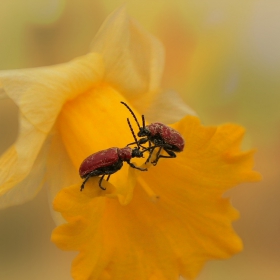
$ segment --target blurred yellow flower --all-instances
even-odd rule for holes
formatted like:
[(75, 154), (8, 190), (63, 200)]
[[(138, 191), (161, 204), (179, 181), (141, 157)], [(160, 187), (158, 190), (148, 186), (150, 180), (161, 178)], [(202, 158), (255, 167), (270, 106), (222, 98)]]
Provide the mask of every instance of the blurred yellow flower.
[[(122, 147), (133, 140), (126, 123), (128, 112), (119, 102), (125, 101), (139, 113), (150, 112), (150, 120), (161, 110), (154, 104), (163, 104), (159, 84), (163, 66), (163, 50), (161, 44), (128, 17), (123, 7), (111, 15), (104, 23), (93, 42), (91, 53), (65, 64), (36, 69), (0, 72), (0, 82), (5, 92), (18, 106), (20, 111), (20, 130), (18, 140), (0, 159), (0, 202), (2, 207), (26, 201), (36, 195), (42, 183), (47, 182), (52, 199), (55, 195), (54, 209), (63, 215), (55, 217), (58, 222), (68, 222), (59, 226), (53, 231), (52, 240), (60, 249), (80, 251), (73, 263), (72, 274), (74, 279), (177, 279), (179, 275), (193, 279), (207, 260), (228, 258), (242, 249), (242, 243), (231, 227), (231, 222), (238, 217), (238, 213), (222, 195), (228, 189), (240, 183), (260, 180), (260, 175), (253, 170), (253, 152), (240, 152), (240, 145), (244, 131), (240, 126), (231, 124), (214, 127), (203, 127), (196, 116), (186, 116), (172, 126), (182, 134), (186, 142), (185, 150), (174, 159), (161, 160), (156, 167), (149, 167), (149, 172), (140, 172), (126, 165), (107, 182), (103, 182), (106, 192), (98, 187), (98, 177), (93, 177), (87, 182), (84, 191), (80, 192), (81, 180), (78, 175), (78, 169), (83, 159), (94, 152), (111, 147)], [(178, 97), (171, 93), (163, 100), (173, 108), (180, 108), (173, 114), (178, 121), (178, 116), (191, 111), (178, 101)]]

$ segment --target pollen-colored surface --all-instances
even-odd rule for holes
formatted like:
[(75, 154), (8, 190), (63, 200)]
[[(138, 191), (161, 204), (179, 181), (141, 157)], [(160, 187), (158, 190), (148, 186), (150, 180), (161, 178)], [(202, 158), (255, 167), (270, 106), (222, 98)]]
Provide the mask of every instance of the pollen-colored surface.
[[(141, 280), (152, 279), (177, 280), (179, 275), (193, 279), (207, 260), (228, 258), (232, 255), (242, 250), (242, 242), (232, 228), (231, 222), (238, 217), (238, 213), (230, 204), (229, 199), (222, 198), (223, 192), (240, 183), (260, 180), (260, 175), (253, 170), (253, 152), (240, 152), (240, 144), (244, 131), (240, 126), (229, 124), (216, 127), (203, 127), (197, 118), (189, 116), (172, 126), (182, 134), (186, 143), (184, 151), (178, 154), (176, 159), (160, 159), (157, 166), (149, 168), (148, 173), (130, 169), (128, 175), (125, 179), (127, 184), (121, 186), (128, 189), (131, 197), (124, 203), (113, 197), (119, 197), (118, 180), (112, 181), (114, 186), (106, 182), (107, 191), (103, 192), (98, 186), (98, 178), (93, 178), (81, 194), (77, 185), (63, 189), (57, 196), (54, 202), (55, 210), (61, 212), (67, 223), (55, 229), (52, 236), (53, 242), (62, 249), (80, 251), (73, 263), (72, 274), (74, 279), (84, 280), (88, 279)], [(114, 134), (114, 126), (105, 133)], [(127, 176), (121, 170), (115, 176)], [(125, 127), (125, 120), (119, 127)], [(119, 120), (115, 118), (117, 125)], [(113, 141), (112, 137), (107, 141)]]

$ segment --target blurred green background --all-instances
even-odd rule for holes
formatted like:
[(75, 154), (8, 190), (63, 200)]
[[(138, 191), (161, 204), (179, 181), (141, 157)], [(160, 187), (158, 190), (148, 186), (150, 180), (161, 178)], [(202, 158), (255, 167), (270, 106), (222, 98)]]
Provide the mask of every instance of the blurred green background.
[[(204, 124), (238, 123), (246, 127), (247, 132), (243, 148), (256, 148), (256, 169), (262, 173), (264, 178), (262, 182), (254, 184), (244, 184), (225, 194), (231, 196), (233, 205), (241, 212), (241, 219), (234, 223), (234, 227), (244, 242), (244, 251), (229, 260), (208, 262), (198, 278), (200, 280), (280, 280), (280, 190), (279, 185), (280, 129), (280, 0), (248, 0), (244, 1), (224, 0), (161, 0), (126, 0), (127, 8), (130, 15), (136, 19), (150, 32), (160, 39), (166, 48), (166, 65), (162, 84), (164, 89), (172, 89), (178, 91), (186, 102), (198, 113)], [(125, 1), (109, 0), (0, 0), (0, 69), (10, 69), (42, 66), (65, 62), (88, 51), (91, 40), (107, 15)], [(63, 253), (50, 242), (50, 234), (55, 225), (50, 217), (46, 190), (42, 190), (34, 200), (28, 203), (0, 211), (0, 279), (11, 280), (18, 279), (65, 280), (70, 279), (70, 263), (76, 253)], [(6, 99), (0, 99), (0, 154), (17, 138), (17, 111), (12, 102)]]

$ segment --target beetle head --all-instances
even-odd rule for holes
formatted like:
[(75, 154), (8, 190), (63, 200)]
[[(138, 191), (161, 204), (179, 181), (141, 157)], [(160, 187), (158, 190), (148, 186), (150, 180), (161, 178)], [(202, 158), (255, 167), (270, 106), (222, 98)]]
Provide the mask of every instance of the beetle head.
[(139, 148), (135, 147), (132, 151), (131, 155), (132, 159), (134, 157), (143, 158), (143, 154), (140, 150)]
[(150, 131), (149, 131), (148, 127), (145, 126), (145, 118), (143, 114), (142, 116), (142, 127), (139, 127), (139, 131), (137, 135), (139, 136), (137, 137), (141, 137), (148, 136), (150, 135)]
[(150, 132), (148, 128), (146, 127), (141, 127), (137, 135), (139, 136), (137, 137), (141, 137), (148, 136), (150, 135)]

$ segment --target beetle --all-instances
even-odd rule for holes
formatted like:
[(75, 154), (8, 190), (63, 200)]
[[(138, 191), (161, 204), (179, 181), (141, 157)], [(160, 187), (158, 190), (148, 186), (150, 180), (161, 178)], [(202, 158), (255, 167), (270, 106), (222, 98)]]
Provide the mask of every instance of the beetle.
[(131, 167), (143, 171), (147, 171), (146, 167), (145, 169), (136, 166), (130, 162), (131, 158), (137, 157), (138, 158), (143, 158), (143, 153), (147, 150), (141, 151), (132, 127), (129, 122), (130, 130), (137, 145), (138, 146), (133, 149), (127, 146), (123, 148), (112, 147), (108, 149), (97, 152), (87, 157), (81, 164), (79, 169), (79, 173), (81, 178), (85, 179), (82, 184), (80, 190), (81, 192), (84, 188), (84, 186), (90, 177), (102, 175), (99, 181), (99, 187), (103, 190), (107, 190), (102, 185), (102, 181), (107, 174), (107, 182), (111, 175), (121, 169), (124, 161), (128, 163)]
[[(150, 153), (146, 163), (149, 161), (156, 147), (160, 147), (156, 155), (155, 160), (151, 163), (155, 166), (160, 158), (175, 158), (177, 153), (183, 151), (185, 143), (184, 139), (180, 133), (174, 129), (164, 124), (158, 122), (149, 124), (146, 127), (145, 122), (145, 118), (142, 114), (142, 128), (140, 125), (133, 111), (125, 102), (120, 102), (129, 110), (136, 122), (139, 128), (139, 131), (137, 135), (141, 138), (140, 140), (129, 144), (128, 145), (136, 144), (141, 146), (147, 142), (149, 142), (149, 147), (143, 150), (143, 152), (148, 150)], [(162, 149), (168, 154), (168, 156), (160, 154)], [(129, 118), (127, 120), (130, 126)]]
[(148, 170), (136, 166), (130, 162), (131, 158), (136, 157), (140, 158), (143, 157), (143, 153), (138, 147), (133, 149), (127, 146), (123, 148), (112, 147), (108, 149), (97, 152), (87, 157), (82, 163), (79, 169), (79, 173), (81, 178), (85, 179), (82, 184), (80, 190), (81, 192), (84, 188), (84, 186), (90, 177), (102, 175), (99, 181), (99, 187), (103, 190), (107, 190), (102, 185), (102, 181), (105, 175), (107, 175), (107, 182), (111, 175), (121, 169), (124, 161), (128, 163), (131, 167), (142, 171), (146, 171)]

